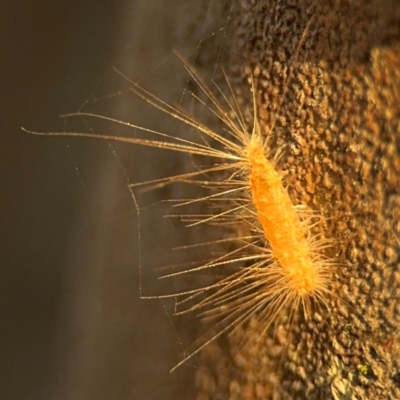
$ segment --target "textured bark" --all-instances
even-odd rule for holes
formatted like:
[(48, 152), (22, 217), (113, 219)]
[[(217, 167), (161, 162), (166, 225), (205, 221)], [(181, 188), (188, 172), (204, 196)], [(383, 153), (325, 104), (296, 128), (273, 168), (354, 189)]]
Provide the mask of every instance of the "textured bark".
[(329, 255), (337, 258), (338, 264), (331, 278), (331, 295), (327, 309), (317, 310), (310, 319), (295, 314), (291, 327), (283, 321), (260, 337), (262, 326), (255, 314), (250, 323), (237, 329), (224, 341), (212, 343), (204, 350), (196, 379), (200, 399), (400, 399), (400, 347), (399, 343), (400, 285), (399, 255), (400, 175), (400, 6), (396, 1), (316, 0), (281, 1), (277, 0), (242, 1), (234, 10), (232, 17), (232, 33), (228, 47), (230, 58), (225, 65), (233, 79), (241, 104), (251, 116), (251, 101), (246, 103), (249, 75), (254, 75), (261, 122), (265, 134), (273, 135), (271, 152), (285, 149), (280, 162), (282, 169), (288, 172), (289, 192), (294, 203), (302, 203), (326, 217), (323, 232), (336, 243)]

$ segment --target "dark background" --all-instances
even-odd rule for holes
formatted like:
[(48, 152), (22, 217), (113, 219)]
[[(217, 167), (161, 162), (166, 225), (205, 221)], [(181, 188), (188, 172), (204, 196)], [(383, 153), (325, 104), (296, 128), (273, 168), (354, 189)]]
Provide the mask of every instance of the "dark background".
[[(59, 118), (60, 114), (76, 110), (96, 93), (113, 93), (107, 85), (114, 80), (112, 65), (126, 66), (152, 90), (159, 85), (173, 85), (168, 65), (175, 38), (165, 32), (173, 32), (175, 10), (169, 1), (72, 1), (59, 2), (39, 0), (20, 2), (5, 1), (0, 7), (1, 79), (0, 121), (1, 125), (0, 167), (1, 177), (0, 218), (1, 222), (0, 315), (0, 399), (154, 399), (183, 398), (191, 386), (192, 369), (185, 367), (171, 375), (167, 372), (179, 359), (182, 350), (179, 337), (160, 301), (139, 300), (137, 221), (135, 208), (126, 185), (125, 171), (135, 181), (146, 180), (154, 165), (142, 167), (149, 154), (83, 139), (38, 137), (22, 132), (21, 127), (44, 132), (74, 130), (74, 125)], [(173, 227), (169, 235), (158, 225), (159, 216), (153, 213), (142, 226), (143, 247), (153, 246), (143, 256), (146, 264), (151, 265), (170, 244), (166, 237), (180, 236)], [(149, 115), (134, 104), (131, 118), (140, 124), (149, 119)], [(118, 103), (124, 99), (118, 97), (116, 102), (96, 103), (98, 112), (119, 108)], [(172, 164), (157, 153), (157, 166), (166, 171)], [(144, 289), (157, 294), (157, 288), (144, 284)], [(155, 65), (161, 72), (153, 71)]]

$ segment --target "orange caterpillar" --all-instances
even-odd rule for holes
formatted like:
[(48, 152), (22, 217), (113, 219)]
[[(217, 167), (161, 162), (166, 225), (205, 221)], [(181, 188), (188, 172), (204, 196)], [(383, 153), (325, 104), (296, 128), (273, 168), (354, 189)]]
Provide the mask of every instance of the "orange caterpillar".
[(318, 255), (313, 255), (313, 250), (318, 243), (311, 243), (308, 234), (308, 228), (299, 217), (299, 213), (293, 205), (287, 192), (282, 183), (281, 174), (275, 170), (273, 164), (266, 159), (262, 143), (257, 143), (261, 136), (252, 134), (252, 138), (248, 146), (248, 161), (250, 165), (249, 178), (253, 202), (257, 211), (258, 219), (261, 225), (266, 239), (271, 247), (272, 251), (282, 270), (282, 276), (286, 277), (288, 289), (300, 297), (317, 295), (319, 291), (324, 291), (326, 276), (321, 270), (322, 266), (318, 260)]
[[(180, 205), (186, 205), (198, 201), (208, 201), (225, 200), (224, 211), (197, 218), (193, 224), (206, 223), (223, 224), (228, 223), (247, 224), (253, 232), (251, 236), (234, 237), (227, 240), (237, 242), (237, 249), (198, 267), (167, 275), (168, 277), (235, 264), (254, 263), (227, 276), (214, 284), (189, 291), (160, 296), (156, 298), (177, 297), (177, 315), (200, 309), (204, 317), (220, 318), (216, 324), (219, 330), (188, 356), (183, 359), (174, 369), (182, 364), (221, 334), (245, 322), (252, 314), (257, 313), (264, 324), (263, 332), (275, 321), (281, 310), (286, 309), (293, 313), (301, 303), (305, 313), (309, 315), (309, 304), (312, 299), (325, 303), (324, 299), (329, 292), (328, 287), (332, 262), (322, 255), (322, 250), (329, 245), (327, 240), (312, 234), (312, 219), (317, 217), (302, 206), (293, 204), (284, 185), (282, 172), (277, 171), (276, 163), (280, 155), (276, 154), (271, 161), (268, 155), (268, 138), (262, 135), (257, 116), (255, 87), (252, 80), (254, 122), (251, 134), (245, 129), (245, 122), (235, 99), (233, 105), (224, 97), (235, 119), (230, 118), (212, 92), (200, 81), (191, 67), (185, 66), (215, 107), (214, 112), (228, 128), (229, 138), (225, 137), (203, 125), (187, 114), (169, 105), (132, 82), (133, 90), (146, 101), (168, 114), (195, 128), (209, 138), (210, 142), (200, 144), (106, 117), (81, 112), (73, 115), (94, 117), (112, 121), (165, 137), (167, 141), (109, 136), (86, 133), (47, 133), (29, 132), (40, 135), (92, 137), (172, 150), (219, 159), (219, 163), (192, 173), (156, 180), (157, 186), (183, 181), (197, 183), (195, 177), (216, 172), (216, 178), (205, 183), (215, 191), (210, 195), (189, 201), (182, 201)], [(229, 178), (219, 181), (219, 177), (224, 170), (231, 171)], [(190, 307), (179, 309), (190, 302)]]
[[(235, 270), (213, 284), (183, 292), (143, 298), (159, 298), (174, 297), (177, 302), (177, 315), (198, 310), (204, 318), (218, 319), (207, 339), (172, 369), (179, 367), (213, 340), (247, 321), (252, 315), (257, 314), (264, 332), (275, 322), (282, 311), (288, 311), (291, 316), (301, 307), (307, 317), (310, 313), (311, 301), (326, 304), (334, 261), (323, 256), (323, 250), (331, 244), (326, 239), (312, 233), (312, 228), (317, 222), (317, 216), (302, 205), (293, 205), (284, 183), (283, 175), (277, 168), (280, 152), (271, 157), (268, 143), (274, 124), (266, 137), (262, 134), (258, 120), (256, 100), (256, 89), (252, 78), (251, 83), (254, 119), (251, 133), (247, 130), (245, 121), (231, 87), (232, 102), (220, 91), (228, 110), (222, 106), (215, 95), (198, 77), (192, 67), (185, 64), (186, 69), (202, 90), (212, 105), (210, 109), (225, 126), (225, 135), (215, 132), (183, 111), (168, 104), (131, 81), (133, 91), (147, 102), (167, 114), (196, 129), (208, 139), (199, 143), (103, 116), (81, 112), (71, 115), (98, 118), (137, 129), (150, 135), (162, 136), (163, 140), (121, 137), (88, 133), (29, 133), (47, 136), (74, 136), (104, 139), (171, 150), (201, 156), (218, 161), (193, 172), (173, 177), (164, 178), (148, 183), (157, 187), (181, 181), (196, 184), (211, 190), (211, 194), (191, 200), (182, 200), (176, 205), (183, 206), (202, 201), (212, 205), (210, 214), (189, 217), (191, 225), (206, 223), (221, 225), (226, 224), (245, 225), (250, 234), (217, 241), (235, 243), (235, 248), (197, 267), (170, 274), (166, 277), (213, 269), (223, 270), (226, 266), (236, 266)], [(300, 41), (299, 48), (304, 37), (307, 27)], [(229, 172), (228, 177), (223, 177), (225, 171)], [(195, 180), (202, 175), (205, 180)], [(193, 95), (199, 101), (204, 104), (202, 100)]]

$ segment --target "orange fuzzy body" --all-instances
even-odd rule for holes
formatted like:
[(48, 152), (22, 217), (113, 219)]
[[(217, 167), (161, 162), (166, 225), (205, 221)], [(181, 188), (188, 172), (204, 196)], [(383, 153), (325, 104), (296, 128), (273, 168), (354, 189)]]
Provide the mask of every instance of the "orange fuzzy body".
[(258, 219), (274, 256), (282, 269), (282, 274), (286, 279), (291, 289), (301, 296), (312, 294), (318, 285), (317, 271), (312, 259), (306, 237), (305, 227), (301, 222), (298, 213), (292, 203), (287, 191), (283, 186), (281, 176), (275, 169), (273, 164), (267, 160), (262, 147), (253, 140), (248, 147), (248, 158), (250, 166), (250, 173), (249, 178), (253, 203), (258, 215)]

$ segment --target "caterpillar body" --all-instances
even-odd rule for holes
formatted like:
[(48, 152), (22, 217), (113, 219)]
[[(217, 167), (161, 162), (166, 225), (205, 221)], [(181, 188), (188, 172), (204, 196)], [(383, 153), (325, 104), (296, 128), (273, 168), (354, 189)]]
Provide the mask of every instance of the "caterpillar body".
[[(181, 181), (198, 184), (197, 176), (214, 174), (215, 178), (207, 180), (206, 185), (213, 190), (212, 194), (197, 199), (181, 201), (178, 205), (186, 205), (198, 201), (216, 202), (221, 201), (225, 202), (223, 210), (198, 217), (192, 225), (203, 223), (224, 224), (228, 223), (245, 224), (252, 235), (231, 238), (237, 245), (236, 249), (197, 267), (168, 275), (168, 277), (240, 264), (237, 270), (212, 284), (192, 290), (152, 297), (162, 298), (173, 297), (177, 299), (177, 314), (198, 311), (205, 318), (218, 318), (215, 328), (216, 332), (174, 367), (176, 369), (212, 341), (224, 333), (244, 323), (256, 312), (263, 323), (263, 333), (275, 322), (282, 310), (290, 310), (291, 316), (300, 306), (307, 316), (310, 312), (310, 301), (324, 303), (328, 292), (333, 261), (324, 256), (323, 250), (331, 244), (328, 240), (312, 233), (312, 228), (319, 217), (302, 205), (294, 205), (284, 184), (285, 177), (278, 167), (278, 161), (282, 153), (271, 156), (268, 143), (271, 133), (264, 135), (258, 121), (256, 96), (257, 92), (252, 77), (251, 82), (253, 110), (253, 126), (250, 132), (246, 129), (246, 123), (228, 81), (233, 101), (222, 95), (228, 107), (227, 112), (212, 91), (201, 82), (193, 68), (186, 64), (186, 68), (213, 106), (212, 112), (221, 120), (227, 129), (227, 136), (215, 132), (186, 113), (168, 104), (131, 81), (132, 90), (147, 102), (184, 123), (196, 129), (209, 140), (201, 144), (103, 116), (80, 112), (72, 115), (99, 118), (138, 129), (147, 133), (162, 136), (163, 140), (155, 140), (76, 132), (62, 133), (29, 132), (38, 135), (91, 137), (165, 149), (216, 159), (217, 163), (193, 172), (156, 181), (156, 187)], [(219, 178), (224, 171), (228, 172), (228, 178)]]

